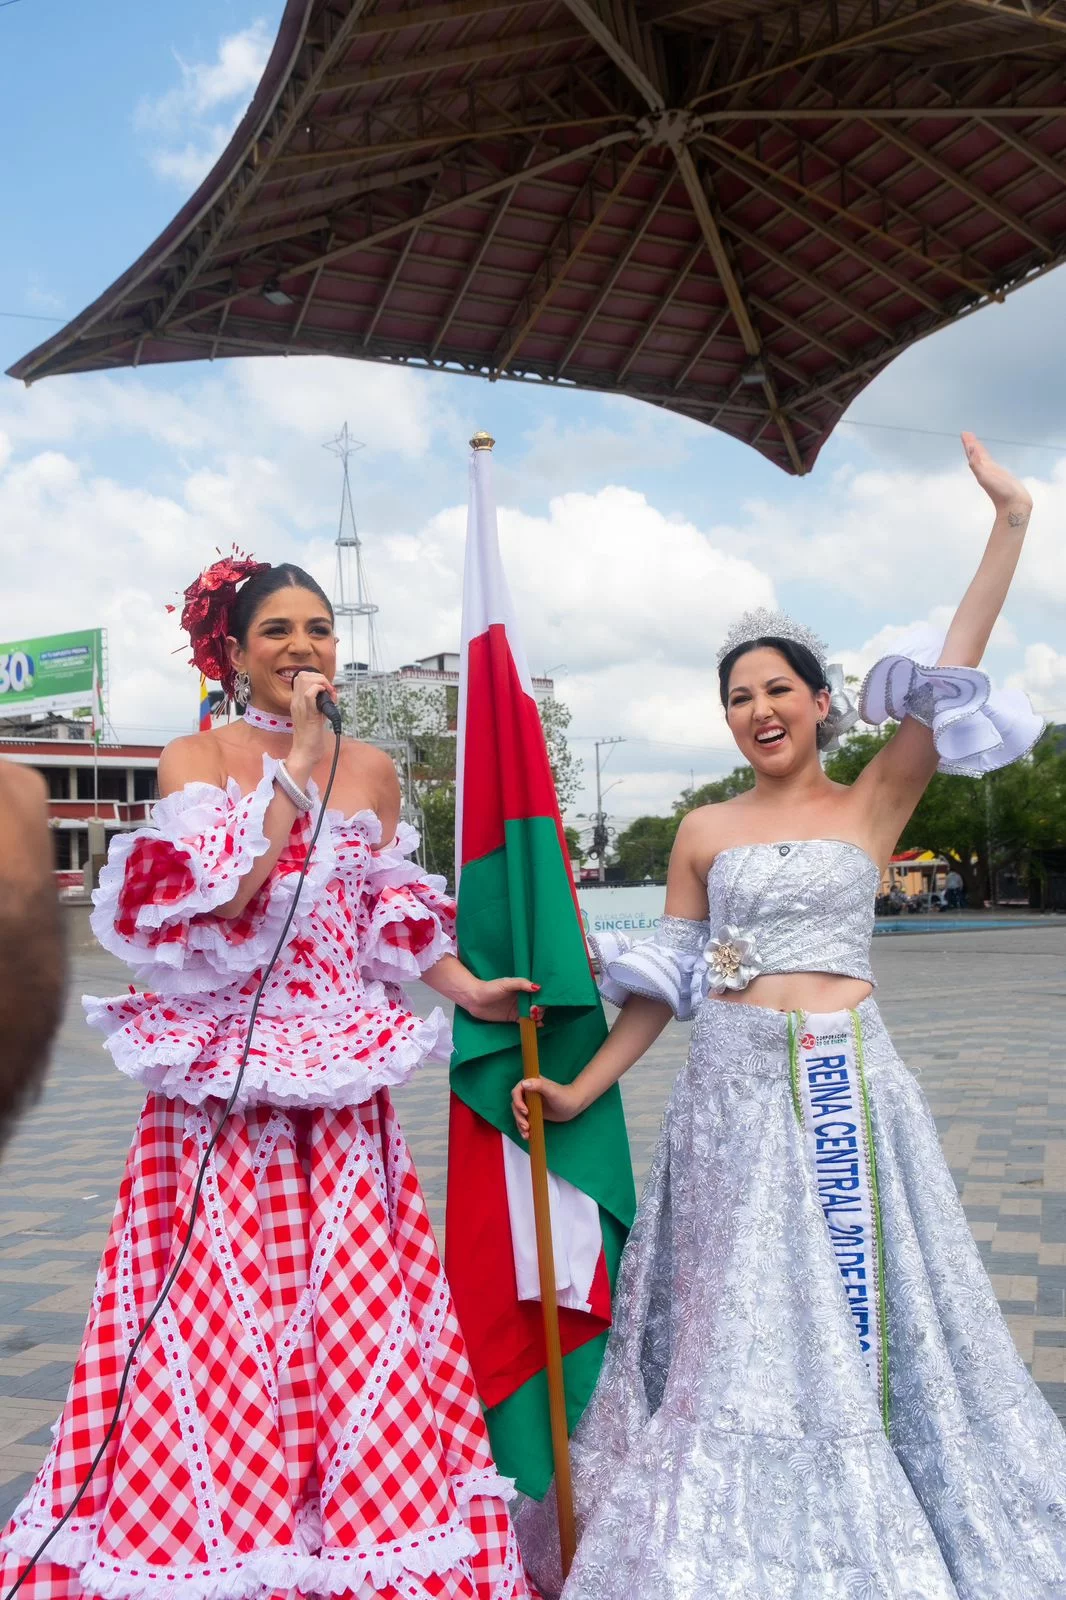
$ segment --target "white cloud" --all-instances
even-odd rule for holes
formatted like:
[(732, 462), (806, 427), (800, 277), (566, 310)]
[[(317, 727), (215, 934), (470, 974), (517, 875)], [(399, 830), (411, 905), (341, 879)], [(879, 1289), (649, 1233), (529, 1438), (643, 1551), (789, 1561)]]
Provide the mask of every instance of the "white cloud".
[(1007, 681), (1010, 687), (1022, 689), (1030, 695), (1037, 710), (1054, 722), (1066, 722), (1066, 654), (1043, 642), (1036, 642), (1026, 647), (1023, 668), (1009, 677)]
[[(109, 630), (114, 721), (140, 737), (192, 727), (196, 685), (174, 620), (162, 610), (218, 548), (234, 542), (269, 560), (296, 559), (332, 592), (340, 468), (321, 448), (345, 420), (367, 447), (353, 459), (352, 474), (372, 598), (380, 605), (382, 656), (388, 666), (455, 645), (459, 632), (468, 389), (408, 370), (321, 358), (233, 362), (174, 374), (103, 374), (0, 390), (0, 523), (5, 533), (5, 586), (0, 598), (0, 639), (103, 623)], [(886, 624), (842, 656), (848, 670), (860, 676), (918, 618), (944, 627), (980, 556), (988, 511), (963, 470), (947, 473), (846, 471), (788, 488), (788, 504), (752, 503), (728, 526), (668, 515), (650, 496), (627, 486), (606, 428), (538, 429), (530, 438), (532, 493), (521, 455), (499, 476), (501, 545), (532, 667), (554, 669), (585, 766), (586, 790), (575, 810), (591, 810), (592, 748), (587, 735), (623, 735), (607, 769), (613, 788), (606, 804), (619, 823), (647, 811), (667, 812), (682, 788), (729, 770), (739, 761), (718, 705), (714, 650), (731, 619), (752, 605), (784, 603), (829, 638), (846, 637), (851, 613), (881, 615)], [(1065, 590), (1064, 465), (1032, 485), (1038, 512), (1018, 583), (993, 640), (993, 674), (1012, 674), (1053, 714), (1066, 704), (1062, 636), (1034, 621)], [(567, 478), (603, 446), (598, 486), (566, 490)], [(554, 477), (555, 495), (535, 510), (554, 445), (569, 467)], [(620, 417), (619, 438), (656, 445)]]
[(189, 63), (176, 55), (181, 81), (161, 96), (142, 98), (134, 112), (134, 129), (145, 140), (151, 165), (158, 175), (191, 190), (199, 183), (221, 153), (258, 85), (274, 39), (265, 21), (261, 20), (221, 40), (214, 61)]
[[(828, 479), (808, 478), (786, 506), (757, 501), (746, 506), (747, 521), (730, 529), (713, 529), (714, 537), (783, 579), (814, 580), (831, 591), (907, 615), (926, 597), (958, 602), (980, 559), (992, 521), (991, 505), (963, 463), (925, 473), (914, 468), (841, 470)], [(1024, 477), (1034, 500), (1034, 514), (1014, 584), (1014, 593), (1048, 604), (1066, 603), (1066, 459), (1050, 462), (1047, 477)]]

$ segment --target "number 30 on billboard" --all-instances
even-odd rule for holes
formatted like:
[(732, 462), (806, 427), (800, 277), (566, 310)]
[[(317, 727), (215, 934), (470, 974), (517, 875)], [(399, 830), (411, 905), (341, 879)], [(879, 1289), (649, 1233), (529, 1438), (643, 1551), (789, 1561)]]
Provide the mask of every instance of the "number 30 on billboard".
[(5, 694), (10, 690), (15, 693), (22, 693), (32, 688), (34, 683), (34, 662), (32, 657), (21, 649), (7, 654), (0, 654), (0, 694)]
[(92, 703), (94, 679), (102, 679), (103, 653), (103, 629), (93, 630), (0, 643), (0, 717), (36, 712), (71, 710), (89, 707)]

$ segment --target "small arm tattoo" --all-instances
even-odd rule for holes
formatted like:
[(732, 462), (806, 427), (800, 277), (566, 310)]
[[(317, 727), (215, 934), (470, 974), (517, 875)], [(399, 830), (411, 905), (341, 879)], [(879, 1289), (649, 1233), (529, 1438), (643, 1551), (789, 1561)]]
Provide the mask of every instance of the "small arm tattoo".
[(1008, 514), (1008, 524), (1012, 527), (1020, 527), (1025, 525), (1029, 518), (1030, 513), (1027, 511), (1010, 511)]

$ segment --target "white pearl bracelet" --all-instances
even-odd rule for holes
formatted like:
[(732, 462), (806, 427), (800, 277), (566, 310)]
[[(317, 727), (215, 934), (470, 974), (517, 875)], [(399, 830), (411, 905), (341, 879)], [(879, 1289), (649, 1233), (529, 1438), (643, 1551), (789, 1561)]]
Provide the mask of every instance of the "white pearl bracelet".
[(289, 773), (283, 761), (277, 760), (274, 777), (277, 784), (285, 795), (302, 815), (310, 812), (313, 807), (313, 802), (309, 795), (296, 784)]

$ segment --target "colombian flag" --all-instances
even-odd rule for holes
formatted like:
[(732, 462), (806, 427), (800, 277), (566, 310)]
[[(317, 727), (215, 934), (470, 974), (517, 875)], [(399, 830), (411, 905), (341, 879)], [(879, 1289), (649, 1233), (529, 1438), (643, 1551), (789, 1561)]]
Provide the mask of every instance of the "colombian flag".
[[(489, 448), (473, 449), (464, 589), (457, 770), (458, 941), (461, 959), (483, 979), (517, 973), (539, 983), (546, 1016), (539, 1037), (544, 1075), (570, 1082), (604, 1041), (607, 1029), (584, 940), (546, 745), (499, 556)], [(446, 1269), (484, 1406), (497, 1465), (526, 1493), (542, 1498), (552, 1477), (550, 1426), (528, 1158), (510, 1112), (510, 1091), (523, 1072), (517, 1025), (479, 1022), (457, 1008), (454, 1027), (446, 1231)], [(633, 1178), (620, 1095), (616, 1085), (571, 1124), (545, 1124), (569, 1427), (575, 1426), (596, 1384), (611, 1314), (611, 1294), (619, 1259), (635, 1210)]]
[(206, 678), (201, 674), (200, 681), (199, 722), (199, 731), (211, 731), (212, 721), (210, 699)]

